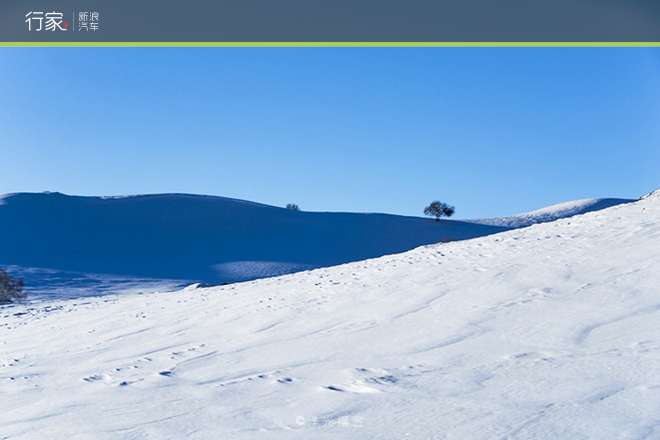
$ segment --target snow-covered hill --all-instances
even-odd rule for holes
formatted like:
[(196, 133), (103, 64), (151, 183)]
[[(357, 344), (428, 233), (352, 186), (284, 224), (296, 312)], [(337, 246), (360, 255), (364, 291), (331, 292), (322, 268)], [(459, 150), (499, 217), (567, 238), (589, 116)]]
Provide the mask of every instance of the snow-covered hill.
[(299, 212), (245, 201), (218, 197), (176, 194), (148, 195), (110, 198), (69, 196), (58, 193), (19, 193), (3, 196), (0, 208), (0, 264), (99, 274), (113, 274), (145, 277), (195, 280), (213, 283), (232, 282), (288, 273), (311, 268), (328, 266), (401, 252), (446, 239), (465, 239), (502, 231), (507, 228), (446, 220), (439, 222), (428, 219), (381, 214)]
[(597, 199), (566, 203), (532, 213), (498, 219), (463, 221), (443, 220), (439, 222), (423, 218), (375, 214), (300, 212), (239, 200), (220, 197), (175, 194), (111, 197), (89, 197), (69, 196), (58, 193), (19, 193), (0, 196), (0, 264), (16, 276), (22, 276), (34, 295), (53, 297), (66, 290), (73, 296), (84, 296), (106, 288), (133, 290), (138, 284), (151, 291), (154, 286), (174, 285), (196, 281), (211, 283), (233, 282), (274, 276), (402, 252), (424, 245), (450, 240), (458, 240), (488, 235), (512, 228), (574, 215), (629, 201), (620, 199)]
[(660, 427), (660, 192), (642, 200), (552, 222), (464, 241), (436, 244), (399, 254), (278, 277), (204, 289), (192, 287), (174, 293), (117, 295), (79, 300), (46, 301), (0, 307), (0, 425), (2, 438), (78, 438), (307, 439), (311, 438), (410, 439), (628, 439), (659, 438)]
[(466, 221), (480, 224), (505, 227), (510, 228), (517, 228), (526, 227), (534, 224), (554, 221), (559, 219), (604, 209), (624, 203), (629, 203), (635, 201), (630, 199), (604, 198), (593, 198), (591, 199), (584, 199), (556, 204), (545, 208), (526, 213), (496, 218), (489, 218), (470, 220)]

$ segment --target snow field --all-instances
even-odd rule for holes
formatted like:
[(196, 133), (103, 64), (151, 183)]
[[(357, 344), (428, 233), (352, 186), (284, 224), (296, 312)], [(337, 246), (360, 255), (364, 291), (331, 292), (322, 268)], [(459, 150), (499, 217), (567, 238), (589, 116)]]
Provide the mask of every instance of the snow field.
[(553, 439), (608, 438), (627, 439), (660, 438), (660, 194), (656, 193), (638, 202), (471, 240), (426, 246), (405, 253), (267, 279), (210, 288), (189, 287), (179, 292), (117, 295), (4, 306), (0, 308), (0, 430), (2, 438), (254, 438), (277, 439), (340, 438)]

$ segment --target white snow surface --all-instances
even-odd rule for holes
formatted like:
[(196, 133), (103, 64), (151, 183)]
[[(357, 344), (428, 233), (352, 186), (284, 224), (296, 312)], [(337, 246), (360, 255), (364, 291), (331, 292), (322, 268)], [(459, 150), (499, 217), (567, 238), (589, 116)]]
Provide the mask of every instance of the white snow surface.
[(494, 218), (486, 218), (482, 219), (466, 220), (466, 222), (476, 223), (486, 225), (514, 228), (526, 227), (534, 224), (548, 222), (606, 208), (620, 204), (634, 201), (630, 199), (602, 198), (590, 198), (561, 203), (553, 205), (537, 210), (526, 213)]
[(249, 439), (404, 439), (660, 439), (660, 193), (655, 193), (639, 201), (569, 218), (469, 240), (425, 246), (404, 253), (278, 277), (209, 288), (194, 285), (178, 292), (112, 295), (78, 300), (52, 300), (0, 307), (0, 437), (4, 439), (228, 438)]

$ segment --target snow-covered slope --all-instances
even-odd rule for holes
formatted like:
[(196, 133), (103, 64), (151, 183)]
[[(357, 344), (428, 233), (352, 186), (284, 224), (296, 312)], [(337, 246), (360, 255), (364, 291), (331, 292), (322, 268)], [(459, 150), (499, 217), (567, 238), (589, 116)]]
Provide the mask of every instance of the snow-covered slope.
[(431, 219), (378, 214), (300, 212), (244, 201), (219, 197), (173, 194), (102, 198), (69, 196), (58, 193), (21, 193), (3, 196), (0, 208), (0, 264), (100, 274), (114, 274), (147, 277), (196, 280), (214, 283), (231, 282), (289, 273), (309, 268), (328, 266), (410, 250), (418, 246), (438, 242), (444, 239), (465, 239), (502, 231), (506, 228), (452, 221), (435, 222)]
[[(20, 193), (0, 196), (0, 263), (15, 275), (24, 277), (33, 294), (40, 296), (52, 295), (53, 287), (61, 293), (66, 286), (71, 296), (84, 296), (86, 291), (79, 285), (71, 284), (70, 279), (96, 280), (115, 275), (116, 287), (135, 284), (143, 278), (198, 281), (209, 283), (233, 282), (274, 276), (402, 252), (427, 244), (483, 236), (509, 229), (570, 216), (630, 201), (621, 199), (592, 199), (565, 203), (530, 213), (501, 218), (461, 221), (443, 220), (437, 223), (431, 219), (380, 214), (298, 212), (246, 201), (219, 197), (173, 194), (109, 197), (79, 197), (53, 193)], [(163, 284), (158, 280), (141, 280), (146, 285)]]
[(591, 199), (584, 199), (561, 203), (527, 213), (495, 218), (489, 218), (470, 220), (465, 221), (486, 225), (498, 226), (510, 228), (517, 228), (526, 227), (534, 224), (548, 222), (577, 215), (600, 210), (621, 204), (635, 201), (631, 199), (603, 198), (593, 198)]
[(574, 217), (470, 240), (427, 246), (397, 255), (227, 286), (157, 294), (127, 295), (5, 306), (0, 309), (0, 423), (2, 438), (78, 438), (307, 439), (311, 438), (392, 439), (412, 438), (483, 439), (626, 439), (659, 438), (660, 429), (660, 193), (641, 200)]

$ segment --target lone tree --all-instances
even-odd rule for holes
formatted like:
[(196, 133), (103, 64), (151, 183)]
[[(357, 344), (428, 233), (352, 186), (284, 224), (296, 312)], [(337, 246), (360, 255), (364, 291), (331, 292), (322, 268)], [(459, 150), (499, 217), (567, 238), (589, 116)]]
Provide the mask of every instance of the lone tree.
[(286, 209), (288, 209), (296, 211), (300, 211), (298, 205), (294, 204), (287, 204), (286, 207)]
[(455, 208), (444, 203), (438, 201), (434, 201), (424, 209), (424, 215), (435, 217), (438, 222), (440, 218), (444, 216), (449, 217), (454, 214)]
[(22, 299), (27, 297), (27, 293), (23, 292), (24, 282), (20, 277), (17, 281), (4, 270), (0, 268), (0, 303), (12, 302), (15, 299)]

